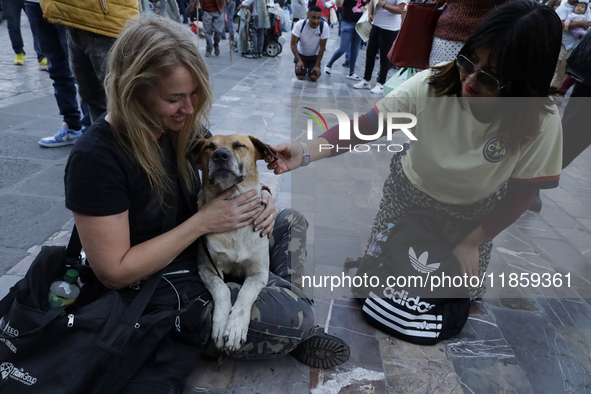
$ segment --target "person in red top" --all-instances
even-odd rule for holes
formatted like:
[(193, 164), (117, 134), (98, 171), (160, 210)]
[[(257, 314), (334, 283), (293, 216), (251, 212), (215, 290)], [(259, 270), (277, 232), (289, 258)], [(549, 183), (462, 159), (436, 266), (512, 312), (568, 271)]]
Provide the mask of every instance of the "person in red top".
[[(219, 42), (221, 39), (221, 33), (224, 26), (223, 12), (225, 0), (200, 0), (200, 5), (203, 10), (203, 25), (206, 41), (206, 50), (205, 57), (211, 57), (212, 47), (217, 57), (220, 53)], [(213, 41), (211, 40), (213, 35)]]

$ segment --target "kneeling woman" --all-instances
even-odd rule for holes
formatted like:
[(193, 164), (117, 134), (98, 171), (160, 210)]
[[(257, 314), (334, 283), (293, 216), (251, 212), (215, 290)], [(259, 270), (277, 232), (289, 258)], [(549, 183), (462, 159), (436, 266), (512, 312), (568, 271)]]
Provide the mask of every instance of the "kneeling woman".
[[(232, 357), (249, 359), (271, 357), (291, 352), (302, 361), (314, 366), (333, 366), (344, 362), (348, 356), (348, 347), (337, 338), (321, 334), (314, 321), (313, 301), (306, 298), (294, 284), (296, 267), (305, 257), (306, 221), (301, 214), (286, 209), (276, 213), (272, 196), (263, 190), (261, 200), (247, 201), (257, 195), (254, 190), (232, 199), (233, 187), (197, 211), (197, 194), (201, 187), (195, 163), (186, 158), (197, 139), (210, 135), (204, 127), (211, 106), (212, 94), (207, 68), (192, 37), (180, 26), (166, 19), (154, 17), (141, 21), (131, 21), (119, 37), (109, 55), (106, 88), (109, 109), (85, 133), (73, 148), (67, 164), (65, 177), (66, 205), (73, 213), (83, 246), (93, 271), (106, 287), (118, 290), (125, 298), (133, 299), (144, 278), (165, 271), (149, 306), (169, 305), (175, 308), (180, 299), (185, 305), (180, 321), (182, 335), (172, 338), (174, 357), (167, 363), (152, 362), (140, 371), (125, 393), (144, 386), (162, 387), (162, 392), (176, 392), (194, 364), (197, 351), (179, 337), (198, 344), (207, 342), (210, 335), (212, 303), (197, 273), (197, 239), (205, 234), (226, 231), (249, 226), (270, 239), (271, 270), (267, 287), (263, 289), (253, 307), (247, 342)], [(314, 348), (326, 346), (318, 336), (339, 347), (342, 353), (332, 353), (321, 360)], [(240, 286), (228, 284), (235, 299)], [(263, 209), (256, 221), (252, 217)], [(170, 371), (165, 380), (162, 371)]]
[[(549, 98), (551, 81), (561, 45), (561, 21), (551, 9), (533, 1), (523, 0), (507, 3), (495, 9), (480, 25), (466, 43), (455, 60), (421, 72), (395, 89), (357, 122), (359, 129), (365, 135), (375, 135), (379, 128), (380, 113), (385, 121), (387, 113), (410, 113), (416, 116), (417, 122), (413, 132), (418, 140), (410, 141), (405, 151), (392, 157), (391, 172), (384, 185), (383, 196), (372, 230), (372, 238), (391, 224), (395, 224), (405, 213), (420, 209), (433, 210), (469, 227), (470, 233), (453, 250), (464, 273), (482, 278), (488, 267), (493, 238), (510, 225), (526, 210), (537, 189), (557, 187), (561, 168), (562, 136), (560, 119), (556, 105)], [(269, 167), (279, 174), (301, 166), (304, 149), (298, 144), (285, 143), (272, 148), (280, 158), (269, 163)], [(335, 126), (316, 139), (306, 142), (311, 161), (339, 154), (339, 127)], [(471, 299), (481, 297), (485, 292), (485, 281), (471, 289)], [(358, 139), (342, 143), (345, 147), (366, 142)], [(332, 151), (319, 149), (321, 144), (333, 144)], [(341, 146), (340, 153), (347, 151)]]

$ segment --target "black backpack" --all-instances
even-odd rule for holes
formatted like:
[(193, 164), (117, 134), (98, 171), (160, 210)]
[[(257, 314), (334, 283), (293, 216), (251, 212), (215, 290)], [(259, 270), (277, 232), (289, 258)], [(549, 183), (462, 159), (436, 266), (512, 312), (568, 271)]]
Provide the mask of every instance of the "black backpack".
[[(325, 22), (325, 20), (326, 19), (322, 18), (319, 26), (320, 28), (320, 36), (322, 36), (324, 26)], [(300, 36), (302, 32), (308, 21), (308, 19), (307, 17), (304, 21), (300, 30)]]
[[(457, 259), (451, 251), (472, 229), (456, 223), (432, 211), (415, 211), (406, 214), (396, 224), (378, 234), (362, 258), (358, 261), (359, 267), (356, 276), (361, 277), (367, 276), (368, 287), (353, 287), (354, 295), (363, 299), (362, 311), (369, 322), (383, 331), (393, 336), (409, 342), (424, 345), (432, 345), (459, 333), (467, 320), (470, 306), (469, 288), (464, 286), (465, 280), (461, 284), (459, 278), (463, 278)], [(449, 283), (442, 284), (441, 279), (450, 277)]]

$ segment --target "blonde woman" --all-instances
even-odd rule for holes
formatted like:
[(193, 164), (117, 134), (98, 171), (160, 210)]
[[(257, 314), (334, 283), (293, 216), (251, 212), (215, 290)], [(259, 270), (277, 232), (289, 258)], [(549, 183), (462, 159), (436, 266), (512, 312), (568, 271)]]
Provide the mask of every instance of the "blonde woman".
[[(196, 205), (200, 182), (194, 163), (186, 157), (195, 141), (210, 134), (201, 124), (206, 124), (212, 100), (212, 95), (207, 68), (191, 35), (174, 22), (158, 17), (129, 22), (110, 52), (105, 84), (109, 109), (85, 133), (73, 148), (66, 167), (66, 206), (72, 210), (82, 243), (93, 271), (107, 288), (116, 289), (127, 299), (133, 299), (142, 280), (164, 269), (164, 275), (150, 305), (169, 305), (175, 308), (180, 299), (184, 305), (180, 323), (181, 334), (175, 335), (170, 343), (174, 356), (169, 358), (156, 357), (141, 370), (125, 392), (133, 392), (149, 385), (153, 392), (175, 392), (181, 389), (184, 377), (190, 372), (198, 352), (193, 344), (209, 343), (212, 302), (197, 274), (197, 241), (203, 234), (221, 232), (248, 226), (270, 238), (271, 268), (268, 284), (255, 303), (247, 342), (233, 356), (237, 358), (263, 358), (285, 354), (295, 349), (294, 356), (307, 364), (334, 366), (347, 360), (348, 348), (340, 339), (322, 334), (317, 336), (312, 302), (290, 283), (296, 268), (291, 266), (291, 261), (302, 263), (306, 249), (293, 247), (294, 240), (305, 246), (306, 221), (301, 214), (287, 210), (276, 212), (271, 194), (263, 190), (261, 200), (248, 201), (257, 194), (254, 190), (232, 199), (235, 189), (229, 189), (198, 211)], [(173, 212), (173, 229), (164, 228), (165, 212)], [(341, 348), (340, 352), (315, 352), (326, 347), (325, 342)], [(229, 283), (230, 290), (235, 297), (241, 285)], [(262, 210), (255, 223), (253, 216)]]

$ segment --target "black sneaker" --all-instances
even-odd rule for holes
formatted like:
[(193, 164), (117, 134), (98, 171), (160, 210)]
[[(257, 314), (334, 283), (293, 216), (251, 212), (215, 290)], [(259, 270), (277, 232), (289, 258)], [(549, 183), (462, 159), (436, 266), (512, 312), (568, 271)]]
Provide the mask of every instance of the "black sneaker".
[(218, 45), (216, 45), (215, 44), (214, 49), (215, 56), (219, 56), (220, 54), (220, 50)]
[(348, 61), (344, 61), (346, 62), (342, 63), (342, 66), (348, 68), (350, 66), (350, 62)]
[(541, 211), (542, 206), (542, 202), (540, 196), (540, 191), (538, 190), (535, 195), (533, 199), (530, 204), (529, 209), (530, 211), (539, 212)]
[(350, 353), (350, 348), (344, 341), (334, 336), (325, 333), (321, 333), (311, 338), (306, 340), (298, 345), (290, 354), (299, 361), (311, 367), (327, 369), (343, 364), (349, 359)]

